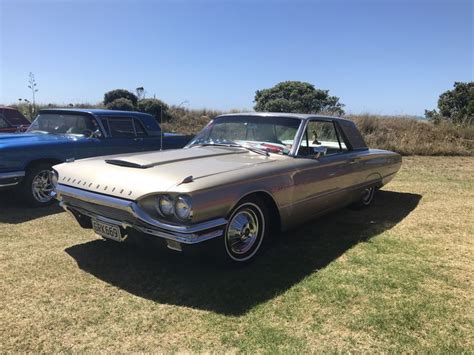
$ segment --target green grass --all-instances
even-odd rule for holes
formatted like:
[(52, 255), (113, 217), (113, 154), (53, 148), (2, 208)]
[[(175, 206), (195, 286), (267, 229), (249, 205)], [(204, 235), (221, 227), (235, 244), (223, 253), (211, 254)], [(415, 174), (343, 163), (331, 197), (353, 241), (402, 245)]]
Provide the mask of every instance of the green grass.
[(397, 178), (379, 193), (374, 207), (363, 211), (343, 209), (285, 234), (277, 244), (249, 267), (236, 269), (218, 267), (213, 261), (146, 246), (134, 247), (101, 241), (88, 230), (81, 230), (70, 217), (56, 208), (41, 210), (25, 209), (13, 202), (15, 196), (0, 194), (0, 352), (116, 351), (125, 352), (260, 352), (275, 353), (330, 352), (404, 352), (443, 353), (474, 352), (473, 308), (474, 158), (407, 157)]

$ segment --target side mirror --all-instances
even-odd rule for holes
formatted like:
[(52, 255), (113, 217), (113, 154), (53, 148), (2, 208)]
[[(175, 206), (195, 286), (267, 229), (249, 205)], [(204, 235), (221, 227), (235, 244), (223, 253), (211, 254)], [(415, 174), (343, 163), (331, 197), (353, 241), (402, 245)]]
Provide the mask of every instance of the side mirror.
[(313, 147), (314, 158), (317, 159), (321, 157), (322, 156), (326, 155), (327, 151), (327, 148), (323, 146), (318, 146), (320, 147)]

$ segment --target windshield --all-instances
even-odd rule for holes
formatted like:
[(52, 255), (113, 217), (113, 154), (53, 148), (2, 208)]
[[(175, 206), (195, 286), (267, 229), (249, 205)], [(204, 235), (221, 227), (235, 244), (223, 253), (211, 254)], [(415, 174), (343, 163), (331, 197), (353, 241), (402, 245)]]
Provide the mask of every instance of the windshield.
[(58, 114), (39, 114), (28, 129), (27, 133), (61, 134), (84, 135), (88, 132), (95, 132), (98, 128), (96, 121), (85, 115), (65, 114)]
[(293, 145), (296, 134), (300, 124), (300, 120), (295, 118), (279, 117), (237, 116), (217, 117), (212, 121), (189, 143), (187, 147), (199, 145), (238, 145), (249, 146), (265, 150), (272, 153), (284, 154), (288, 154)]

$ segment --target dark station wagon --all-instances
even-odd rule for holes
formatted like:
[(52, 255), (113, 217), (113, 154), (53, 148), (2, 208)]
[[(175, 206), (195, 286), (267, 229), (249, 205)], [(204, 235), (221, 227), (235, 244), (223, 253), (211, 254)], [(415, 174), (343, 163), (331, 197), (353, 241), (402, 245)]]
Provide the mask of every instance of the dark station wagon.
[(20, 112), (16, 109), (12, 107), (0, 106), (0, 133), (6, 133), (23, 132), (30, 126), (30, 121)]

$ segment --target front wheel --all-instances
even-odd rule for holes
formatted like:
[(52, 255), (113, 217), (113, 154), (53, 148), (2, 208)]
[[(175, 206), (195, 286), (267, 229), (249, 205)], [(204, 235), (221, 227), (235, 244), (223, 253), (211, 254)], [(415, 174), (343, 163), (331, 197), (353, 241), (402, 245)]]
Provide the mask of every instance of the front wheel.
[(22, 186), (21, 186), (23, 198), (28, 205), (36, 207), (45, 206), (52, 204), (54, 200), (51, 194), (53, 190), (53, 185), (51, 179), (52, 166), (48, 164), (38, 164), (28, 169), (25, 176)]
[(243, 200), (235, 207), (228, 220), (229, 221), (226, 228), (224, 236), (224, 252), (226, 261), (233, 263), (244, 263), (251, 260), (261, 251), (265, 238), (268, 238), (269, 230), (268, 212), (264, 203), (257, 198), (248, 198)]

